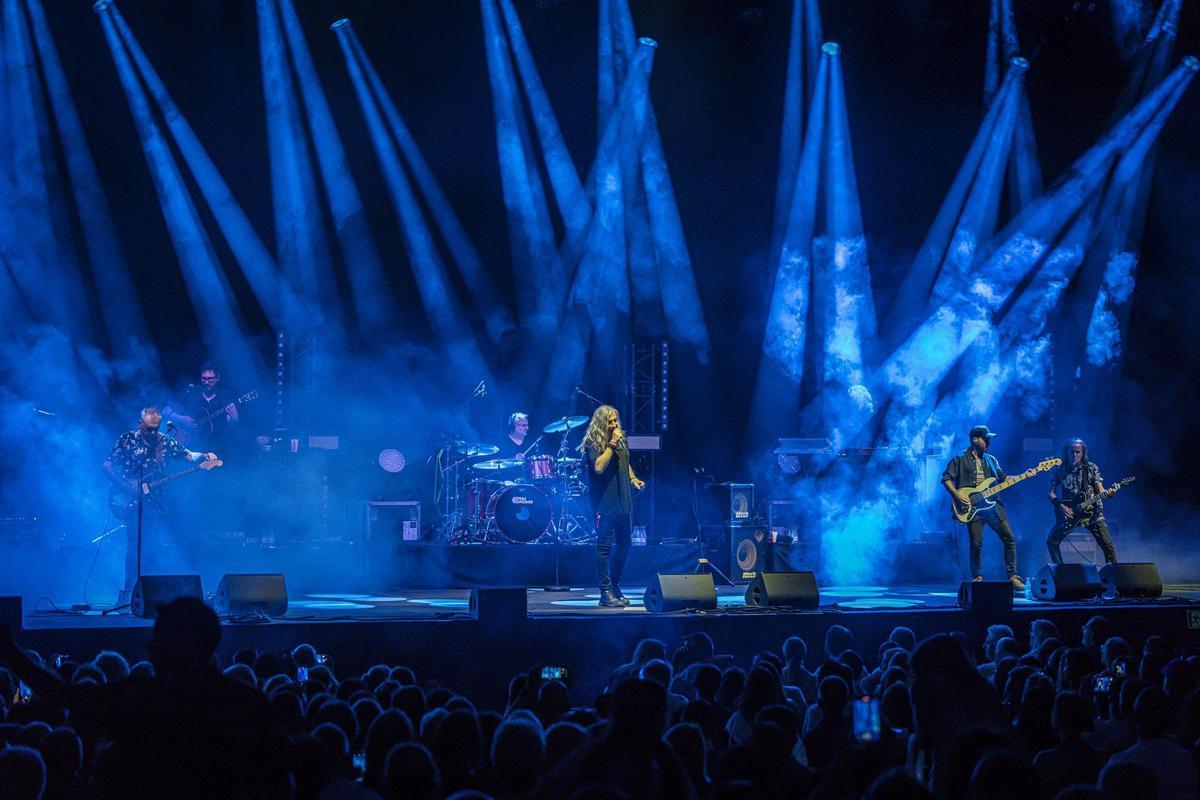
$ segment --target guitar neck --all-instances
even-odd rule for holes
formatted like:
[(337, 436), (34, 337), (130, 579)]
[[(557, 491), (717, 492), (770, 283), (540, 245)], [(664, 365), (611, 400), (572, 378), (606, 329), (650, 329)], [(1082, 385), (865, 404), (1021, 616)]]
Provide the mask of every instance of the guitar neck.
[(1029, 477), (1023, 473), (1010, 477), (1003, 482), (991, 487), (980, 493), (984, 498), (989, 497)]
[(146, 485), (148, 489), (152, 490), (177, 479), (193, 473), (201, 469), (200, 463), (147, 484)]

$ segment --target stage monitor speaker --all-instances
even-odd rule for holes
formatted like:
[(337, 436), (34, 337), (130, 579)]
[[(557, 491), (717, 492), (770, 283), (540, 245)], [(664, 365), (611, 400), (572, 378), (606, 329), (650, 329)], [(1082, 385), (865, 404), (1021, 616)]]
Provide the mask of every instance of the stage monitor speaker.
[(1119, 597), (1124, 598), (1156, 598), (1161, 596), (1163, 592), (1162, 580), (1155, 563), (1109, 563), (1104, 565), (1099, 572), (1103, 596), (1110, 599)]
[(130, 599), (130, 610), (133, 615), (140, 618), (156, 619), (158, 607), (183, 597), (190, 597), (203, 601), (203, 593), (200, 575), (142, 575), (136, 583)]
[(965, 581), (960, 584), (958, 591), (957, 605), (964, 610), (992, 612), (1010, 612), (1013, 608), (1013, 584), (1009, 581)]
[(712, 575), (707, 573), (694, 574), (656, 574), (644, 593), (644, 606), (649, 613), (666, 613), (683, 610), (715, 610), (717, 606), (716, 590)]
[(227, 574), (222, 577), (218, 587), (214, 603), (214, 607), (219, 615), (235, 615), (261, 613), (269, 617), (278, 617), (286, 615), (288, 604), (287, 592), (283, 574)]
[(16, 632), (22, 630), (23, 625), (22, 606), (22, 596), (0, 596), (0, 621), (7, 625), (12, 631)]
[(746, 591), (745, 600), (747, 606), (760, 607), (783, 607), (812, 610), (819, 607), (819, 592), (814, 573), (809, 571), (797, 572), (761, 572), (756, 575)]
[(1102, 587), (1099, 574), (1095, 566), (1088, 564), (1045, 564), (1033, 579), (1032, 594), (1033, 599), (1056, 601), (1071, 601), (1091, 599), (1098, 597), (1102, 591)]

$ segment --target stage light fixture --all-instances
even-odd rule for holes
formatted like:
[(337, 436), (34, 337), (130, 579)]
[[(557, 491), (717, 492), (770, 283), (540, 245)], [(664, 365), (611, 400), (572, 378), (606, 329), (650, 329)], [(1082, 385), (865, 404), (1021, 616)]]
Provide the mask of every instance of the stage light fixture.
[(652, 38), (648, 37), (641, 37), (638, 39), (638, 43), (643, 46), (652, 47), (657, 47), (658, 45), (657, 41)]
[(339, 28), (346, 26), (350, 24), (350, 20), (347, 18), (342, 18), (337, 20), (330, 25), (330, 29), (335, 31)]
[(840, 52), (840, 45), (835, 42), (827, 42), (822, 45), (822, 50), (830, 56), (837, 56)]
[(1010, 60), (1010, 64), (1012, 68), (1020, 70), (1027, 70), (1031, 64), (1025, 57), (1017, 56)]
[(378, 454), (377, 461), (380, 467), (386, 472), (394, 474), (403, 471), (406, 465), (406, 459), (403, 453), (393, 448), (388, 448), (383, 450)]
[(98, 14), (106, 11), (112, 6), (112, 0), (98, 0), (93, 5), (93, 11)]

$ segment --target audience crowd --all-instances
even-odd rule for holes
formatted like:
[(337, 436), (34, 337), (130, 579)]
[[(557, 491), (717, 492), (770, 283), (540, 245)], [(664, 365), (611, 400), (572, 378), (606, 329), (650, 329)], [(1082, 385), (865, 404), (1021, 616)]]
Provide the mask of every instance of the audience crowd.
[(214, 658), (221, 634), (217, 617), (197, 600), (179, 600), (161, 608), (145, 660), (134, 663), (107, 649), (85, 663), (23, 650), (0, 624), (0, 800), (107, 798), (295, 798), (305, 800), (348, 798), (566, 798), (592, 800), (627, 798), (819, 798), (1020, 800), (1197, 800), (1200, 747), (1200, 649), (1152, 635), (1139, 642), (1112, 635), (1109, 621), (1097, 615), (1077, 632), (1037, 619), (1025, 639), (1005, 625), (991, 626), (983, 643), (957, 633), (918, 639), (907, 627), (896, 627), (882, 644), (859, 642), (843, 625), (829, 627), (819, 652), (797, 636), (741, 665), (718, 651), (706, 633), (693, 633), (671, 646), (654, 638), (640, 641), (598, 697), (579, 697), (551, 671), (538, 667), (510, 679), (506, 708), (484, 709), (416, 666), (375, 665), (361, 675), (339, 674), (331, 658), (302, 643), (286, 654), (240, 650), (222, 670)]

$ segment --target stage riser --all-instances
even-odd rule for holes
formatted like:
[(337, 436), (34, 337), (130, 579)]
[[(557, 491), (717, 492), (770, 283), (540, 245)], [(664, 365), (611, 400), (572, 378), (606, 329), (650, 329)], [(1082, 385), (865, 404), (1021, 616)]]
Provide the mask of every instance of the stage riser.
[[(377, 583), (406, 589), (479, 588), (514, 586), (540, 587), (554, 585), (588, 587), (597, 585), (595, 546), (562, 545), (457, 545), (409, 544), (396, 548), (392, 560), (380, 559), (374, 561), (370, 578)], [(656, 572), (687, 573), (694, 571), (700, 550), (690, 545), (645, 545), (632, 547), (622, 580), (625, 586), (645, 586)]]

